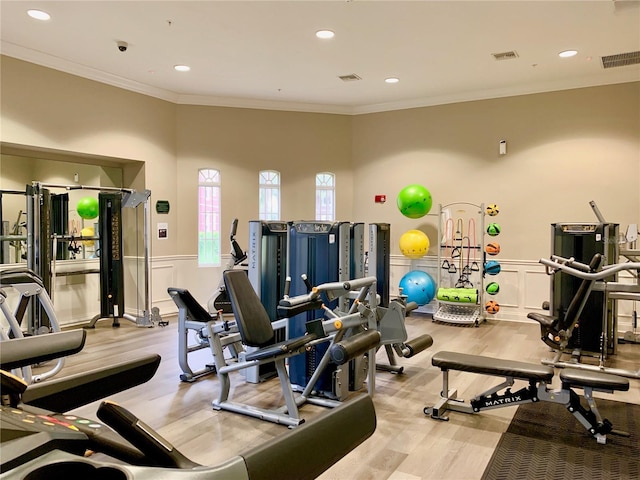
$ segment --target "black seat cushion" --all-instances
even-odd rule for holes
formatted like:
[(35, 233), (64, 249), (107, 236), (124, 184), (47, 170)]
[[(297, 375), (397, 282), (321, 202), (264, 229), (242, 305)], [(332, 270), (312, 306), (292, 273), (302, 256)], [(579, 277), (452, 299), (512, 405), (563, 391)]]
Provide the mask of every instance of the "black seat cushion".
[(169, 287), (167, 291), (179, 308), (183, 308), (187, 310), (188, 320), (203, 322), (208, 322), (215, 318), (206, 310), (200, 304), (187, 289), (173, 287)]
[(574, 369), (563, 369), (560, 374), (560, 378), (564, 386), (580, 388), (589, 387), (597, 389), (619, 391), (629, 391), (629, 379), (603, 372), (599, 372)]
[(497, 376), (509, 376), (515, 378), (549, 382), (553, 378), (554, 372), (553, 368), (548, 366), (474, 355), (452, 352), (442, 351), (433, 355), (432, 360), (433, 365), (439, 367), (443, 370), (455, 370)]
[(531, 312), (527, 314), (527, 318), (534, 320), (540, 323), (540, 325), (548, 329), (554, 328), (556, 323), (558, 319), (552, 316), (542, 314), (535, 312)]
[(247, 354), (245, 358), (247, 361), (256, 360), (260, 360), (277, 357), (286, 354), (298, 352), (301, 348), (305, 346), (310, 342), (316, 339), (318, 335), (312, 334), (307, 334), (303, 336), (284, 341), (268, 346)]

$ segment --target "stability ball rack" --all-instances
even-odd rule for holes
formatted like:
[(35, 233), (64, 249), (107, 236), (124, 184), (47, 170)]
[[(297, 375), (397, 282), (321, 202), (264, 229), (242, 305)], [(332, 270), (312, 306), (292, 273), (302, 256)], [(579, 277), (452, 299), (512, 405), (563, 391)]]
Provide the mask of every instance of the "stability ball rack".
[[(94, 328), (97, 321), (104, 318), (113, 318), (113, 327), (118, 327), (120, 318), (131, 321), (140, 327), (153, 327), (155, 322), (162, 323), (157, 307), (151, 307), (150, 284), (150, 221), (149, 206), (150, 190), (137, 191), (133, 189), (110, 187), (33, 182), (27, 189), (27, 266), (41, 277), (47, 290), (53, 295), (52, 288), (55, 284), (56, 269), (55, 264), (58, 242), (67, 242), (73, 239), (66, 230), (61, 233), (52, 233), (51, 204), (52, 195), (50, 189), (62, 189), (67, 192), (75, 190), (99, 191), (100, 206), (99, 231), (97, 235), (87, 239), (99, 241), (103, 253), (100, 257), (100, 270), (89, 269), (75, 273), (100, 273), (100, 293), (101, 311), (88, 323), (87, 328)], [(123, 262), (122, 239), (122, 208), (136, 208), (143, 204), (143, 252), (144, 256), (143, 289), (144, 310), (141, 315), (134, 316), (124, 312)], [(41, 312), (34, 311), (30, 318), (29, 330), (36, 330), (47, 323)], [(118, 255), (104, 255), (105, 250), (114, 253)]]

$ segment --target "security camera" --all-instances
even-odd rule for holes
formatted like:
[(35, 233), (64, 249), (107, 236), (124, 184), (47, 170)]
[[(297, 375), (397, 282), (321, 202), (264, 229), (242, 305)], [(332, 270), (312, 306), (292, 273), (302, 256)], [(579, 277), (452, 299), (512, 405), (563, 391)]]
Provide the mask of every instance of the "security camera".
[(128, 48), (128, 43), (123, 41), (117, 41), (117, 46), (119, 51), (122, 52), (126, 52)]

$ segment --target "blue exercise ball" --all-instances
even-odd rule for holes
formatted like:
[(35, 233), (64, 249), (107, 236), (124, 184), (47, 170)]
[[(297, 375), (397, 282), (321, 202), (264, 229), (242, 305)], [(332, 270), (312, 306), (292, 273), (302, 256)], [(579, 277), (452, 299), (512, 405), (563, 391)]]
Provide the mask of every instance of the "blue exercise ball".
[(485, 273), (491, 275), (495, 275), (499, 274), (501, 270), (501, 266), (499, 262), (494, 260), (489, 260), (491, 261), (487, 261), (484, 265), (484, 269)]
[(436, 293), (437, 287), (435, 280), (426, 272), (418, 270), (413, 270), (403, 276), (399, 284), (403, 294), (407, 296), (407, 302), (414, 302), (421, 306), (427, 304), (432, 301)]

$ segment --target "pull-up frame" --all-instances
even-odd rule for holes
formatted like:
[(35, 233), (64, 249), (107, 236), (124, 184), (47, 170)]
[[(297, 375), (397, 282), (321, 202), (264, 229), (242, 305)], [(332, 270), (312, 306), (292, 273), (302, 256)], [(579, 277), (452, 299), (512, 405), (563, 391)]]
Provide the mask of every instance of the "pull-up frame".
[[(90, 238), (99, 240), (102, 251), (100, 258), (100, 288), (101, 312), (90, 321), (88, 327), (93, 328), (98, 320), (105, 318), (112, 318), (114, 327), (119, 326), (119, 319), (123, 318), (143, 327), (153, 327), (156, 321), (161, 322), (158, 309), (151, 307), (150, 290), (150, 253), (149, 244), (150, 218), (148, 206), (151, 193), (148, 189), (141, 192), (131, 189), (112, 187), (55, 184), (51, 183), (34, 182), (27, 187), (28, 205), (27, 263), (29, 268), (35, 271), (43, 280), (50, 291), (55, 285), (55, 247), (58, 241), (71, 240), (68, 235), (52, 234), (50, 201), (52, 188), (62, 189), (66, 191), (83, 190), (99, 191), (100, 225), (98, 236)], [(134, 316), (124, 312), (123, 262), (124, 258), (122, 250), (122, 208), (136, 208), (143, 205), (143, 242), (144, 256), (143, 289), (144, 309), (141, 315)], [(35, 311), (30, 320), (30, 328), (37, 329), (47, 320)]]

